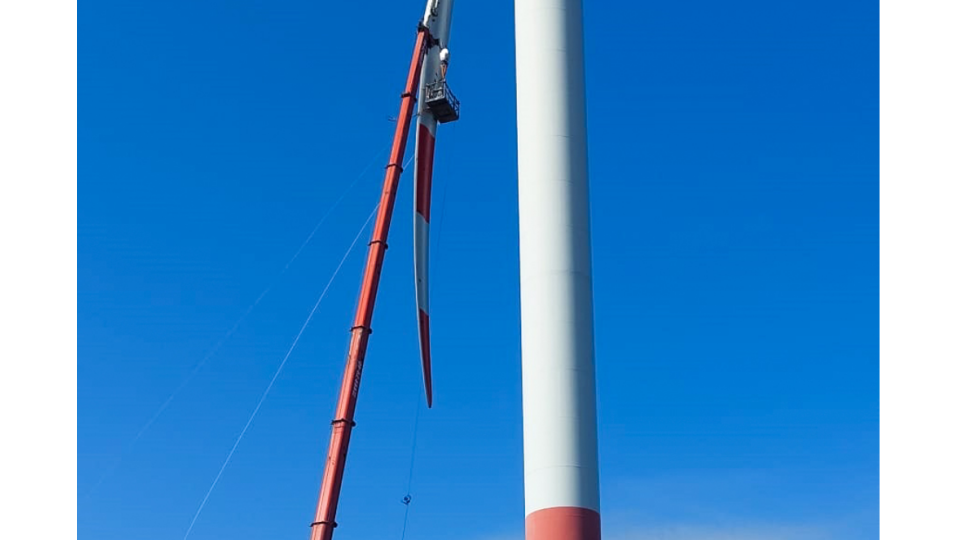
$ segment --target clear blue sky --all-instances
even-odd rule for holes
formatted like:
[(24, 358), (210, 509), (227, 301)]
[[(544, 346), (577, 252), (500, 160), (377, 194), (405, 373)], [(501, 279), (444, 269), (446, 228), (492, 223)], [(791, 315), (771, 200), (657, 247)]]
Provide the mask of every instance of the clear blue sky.
[[(587, 2), (585, 9), (603, 523), (607, 539), (866, 539), (878, 536), (878, 7), (875, 1)], [(78, 525), (80, 539), (180, 539), (233, 442), (339, 260), (377, 199), (390, 136), (422, 2), (171, 2), (87, 2), (79, 12)], [(454, 16), (450, 81), (464, 107), (460, 123), (441, 126), (437, 149), (432, 278), (436, 407), (421, 411), (407, 539), (508, 540), (522, 538), (523, 518), (515, 118), (512, 2), (457, 2)], [(358, 249), (346, 263), (192, 530), (191, 539), (308, 538), (363, 260)], [(411, 177), (403, 175), (338, 517), (337, 538), (400, 538), (417, 401), (422, 399), (413, 290)], [(274, 280), (270, 292), (133, 447), (138, 430)], [(352, 189), (287, 272), (275, 279), (323, 214), (371, 161), (375, 165)]]

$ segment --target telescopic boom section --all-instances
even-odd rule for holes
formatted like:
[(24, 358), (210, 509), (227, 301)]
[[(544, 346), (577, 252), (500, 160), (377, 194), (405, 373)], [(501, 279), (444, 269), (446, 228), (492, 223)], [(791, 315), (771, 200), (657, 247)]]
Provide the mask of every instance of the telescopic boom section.
[(354, 416), (365, 355), (370, 334), (373, 311), (384, 257), (387, 246), (386, 242), (396, 197), (409, 128), (411, 122), (423, 60), (429, 38), (429, 30), (422, 25), (419, 29), (405, 88), (401, 98), (401, 104), (389, 162), (387, 166), (380, 204), (373, 235), (369, 248), (355, 320), (351, 332), (350, 347), (334, 420), (332, 424), (332, 433), (321, 486), (315, 519), (311, 526), (311, 540), (331, 540), (336, 525), (335, 518), (340, 493), (345, 463), (351, 432), (355, 425)]

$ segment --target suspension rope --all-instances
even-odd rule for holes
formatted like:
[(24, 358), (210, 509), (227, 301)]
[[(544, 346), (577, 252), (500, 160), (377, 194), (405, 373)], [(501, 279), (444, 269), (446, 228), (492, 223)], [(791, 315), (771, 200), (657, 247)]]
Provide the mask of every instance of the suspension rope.
[[(419, 385), (415, 393), (417, 401), (410, 456), (410, 461), (406, 491), (400, 502), (405, 505), (403, 522), (400, 540), (404, 540), (407, 527), (410, 508), (412, 501), (412, 486), (418, 435), (419, 419), (422, 406), (422, 400)], [(440, 205), (440, 219), (438, 225), (437, 243), (436, 252), (433, 257), (434, 261), (434, 268), (437, 268), (442, 240), (442, 235), (445, 211), (445, 204), (449, 180), (445, 180)], [(450, 163), (446, 159), (443, 166), (445, 174), (443, 178), (449, 178)], [(456, 137), (451, 137), (451, 149), (455, 146)]]
[(416, 393), (417, 406), (416, 409), (410, 457), (410, 461), (406, 493), (401, 501), (405, 506), (403, 523), (400, 540), (404, 540), (412, 497), (411, 493), (416, 451), (420, 413), (422, 405), (422, 400), (418, 386)]
[(244, 321), (272, 289), (297, 259), (305, 248), (311, 241), (319, 229), (332, 213), (366, 174), (390, 145), (381, 148), (358, 175), (320, 219), (309, 234), (283, 268), (266, 286), (253, 303), (249, 305), (239, 318), (227, 332), (223, 334), (211, 350), (197, 363), (186, 377), (166, 399), (118, 455), (111, 466), (104, 472), (84, 497), (84, 501), (92, 496), (106, 479), (111, 476), (140, 439), (165, 411), (179, 394), (193, 379), (204, 366), (221, 348), (224, 344), (239, 328)]
[(184, 540), (188, 538), (196, 522), (203, 510), (208, 500), (233, 456), (242, 439), (249, 428), (300, 339), (324, 298), (337, 275), (363, 233), (375, 215), (379, 207), (378, 203), (365, 222), (342, 258), (299, 331), (262, 395), (260, 399), (234, 443), (215, 478), (206, 493), (191, 521), (184, 536)]

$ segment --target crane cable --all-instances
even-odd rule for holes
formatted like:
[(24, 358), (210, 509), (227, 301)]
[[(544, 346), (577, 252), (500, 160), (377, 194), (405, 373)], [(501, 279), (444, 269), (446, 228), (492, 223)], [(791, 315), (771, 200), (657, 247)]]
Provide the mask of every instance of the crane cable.
[(300, 329), (273, 376), (260, 398), (260, 399), (237, 438), (195, 513), (183, 538), (187, 539), (204, 508), (208, 500), (233, 456), (242, 439), (255, 418), (269, 393), (318, 308), (343, 265), (379, 208), (379, 202), (365, 222), (342, 258)]
[(176, 388), (165, 400), (146, 423), (141, 427), (132, 439), (119, 454), (109, 468), (102, 474), (98, 480), (83, 498), (85, 500), (92, 496), (103, 483), (119, 466), (136, 444), (165, 411), (184, 388), (188, 385), (204, 366), (221, 348), (224, 344), (239, 328), (244, 321), (272, 289), (297, 259), (323, 224), (344, 199), (367, 173), (376, 161), (390, 146), (386, 145), (377, 153), (320, 219), (309, 234), (283, 268), (267, 285), (252, 304), (250, 304), (229, 330), (221, 336), (212, 349), (195, 365), (191, 371)]
[[(196, 511), (184, 535), (183, 540), (187, 540), (206, 504), (236, 450), (260, 409), (271, 389), (298, 343), (302, 335), (346, 260), (356, 245), (361, 236), (376, 214), (380, 206), (378, 202), (345, 253), (302, 326), (266, 388), (262, 394), (260, 399), (240, 433)], [(414, 159), (412, 155), (404, 166), (408, 165)]]

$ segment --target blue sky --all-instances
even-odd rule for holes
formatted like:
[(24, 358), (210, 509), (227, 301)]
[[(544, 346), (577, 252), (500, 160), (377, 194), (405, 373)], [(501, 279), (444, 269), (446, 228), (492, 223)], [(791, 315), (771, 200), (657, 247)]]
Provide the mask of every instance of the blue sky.
[[(608, 539), (876, 538), (878, 534), (878, 8), (875, 2), (588, 2), (585, 26), (603, 524)], [(325, 285), (376, 201), (421, 1), (369, 3), (271, 2), (95, 2), (78, 13), (78, 530), (80, 539), (181, 539), (230, 448)], [(420, 411), (407, 539), (518, 540), (523, 529), (515, 119), (512, 2), (460, 2), (454, 12), (450, 82), (463, 105), (461, 121), (440, 127), (435, 174), (432, 283), (435, 407)], [(198, 519), (190, 539), (306, 538), (314, 508), (363, 260), (358, 249), (347, 260)], [(411, 177), (403, 175), (338, 516), (337, 538), (400, 537), (420, 384), (413, 289)], [(270, 290), (135, 444), (138, 431), (272, 283)], [(288, 271), (278, 275), (324, 214), (347, 192)]]

